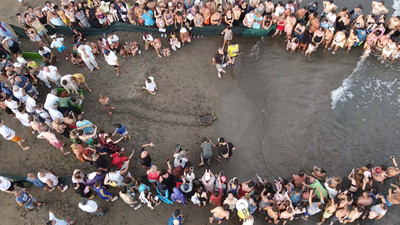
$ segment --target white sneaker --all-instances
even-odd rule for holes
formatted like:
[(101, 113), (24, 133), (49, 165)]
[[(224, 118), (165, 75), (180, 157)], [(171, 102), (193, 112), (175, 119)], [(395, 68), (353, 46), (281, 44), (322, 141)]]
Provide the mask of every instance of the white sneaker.
[(221, 74), (218, 74), (218, 78), (222, 78)]
[(61, 191), (61, 192), (65, 192), (68, 188), (68, 185), (65, 185)]
[(111, 198), (111, 200), (112, 202), (118, 199), (118, 196), (115, 196)]

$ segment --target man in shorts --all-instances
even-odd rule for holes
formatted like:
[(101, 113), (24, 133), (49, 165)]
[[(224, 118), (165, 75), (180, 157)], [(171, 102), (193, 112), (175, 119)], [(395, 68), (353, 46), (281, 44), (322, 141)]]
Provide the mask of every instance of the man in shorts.
[(56, 188), (60, 190), (61, 192), (65, 192), (68, 188), (68, 185), (66, 185), (64, 180), (60, 178), (57, 177), (49, 171), (45, 170), (46, 169), (41, 169), (38, 174), (38, 176), (39, 180), (46, 184), (46, 190), (50, 190), (48, 191), (51, 192)]
[(199, 167), (204, 165), (204, 160), (208, 161), (207, 162), (207, 165), (210, 166), (210, 161), (213, 156), (212, 148), (217, 146), (213, 143), (213, 142), (205, 137), (204, 136), (202, 140), (203, 142), (200, 146), (200, 147), (202, 150), (201, 154), (200, 152), (200, 157), (201, 161), (199, 165), (198, 165)]
[(229, 205), (225, 205), (222, 207), (223, 206), (218, 206), (210, 211), (211, 213), (211, 217), (209, 217), (209, 222), (212, 223), (213, 223), (214, 220), (218, 221), (218, 224), (221, 224), (224, 220), (228, 220), (229, 218)]
[(40, 206), (44, 204), (39, 202), (38, 203), (37, 199), (25, 191), (20, 190), (15, 192), (14, 193), (16, 197), (16, 201), (18, 205), (29, 210), (31, 210), (35, 208), (35, 206)]
[(79, 88), (82, 88), (82, 85), (85, 86), (88, 90), (90, 92), (92, 91), (89, 87), (85, 80), (85, 79), (84, 75), (80, 73), (75, 73), (77, 74), (73, 74), (71, 78), (71, 81), (77, 85), (78, 85)]
[(114, 71), (116, 71), (116, 76), (117, 78), (120, 74), (120, 71), (119, 62), (117, 57), (115, 53), (114, 52), (107, 49), (102, 53), (104, 53), (104, 57), (107, 64), (112, 66), (114, 67)]
[(65, 54), (65, 52), (69, 54), (69, 55), (71, 54), (66, 48), (64, 44), (64, 38), (57, 38), (56, 35), (53, 35), (52, 38), (52, 42), (50, 47), (53, 48), (57, 48), (58, 51), (64, 56), (67, 61), (69, 60), (68, 55)]
[(10, 179), (6, 178), (2, 176), (0, 176), (0, 190), (7, 193), (13, 193), (17, 190), (15, 189), (18, 188), (24, 190), (25, 188), (22, 182), (17, 181), (17, 182), (14, 181)]
[(216, 55), (213, 58), (213, 65), (215, 65), (218, 71), (218, 78), (222, 78), (221, 72), (225, 74), (227, 72), (223, 69), (226, 68), (227, 56), (228, 58), (227, 52), (226, 52), (221, 48), (219, 48)]
[(70, 154), (72, 152), (66, 152), (64, 148), (65, 144), (60, 140), (50, 131), (50, 127), (46, 125), (44, 126), (43, 127), (43, 131), (36, 137), (40, 139), (45, 139), (53, 146), (62, 151), (64, 155)]
[(26, 151), (26, 150), (30, 149), (30, 146), (25, 146), (24, 147), (23, 142), (25, 142), (25, 139), (21, 139), (18, 135), (16, 135), (15, 131), (11, 129), (4, 125), (2, 120), (0, 120), (0, 133), (3, 137), (4, 139), (9, 140), (13, 142), (19, 143), (18, 144), (22, 149), (22, 150)]

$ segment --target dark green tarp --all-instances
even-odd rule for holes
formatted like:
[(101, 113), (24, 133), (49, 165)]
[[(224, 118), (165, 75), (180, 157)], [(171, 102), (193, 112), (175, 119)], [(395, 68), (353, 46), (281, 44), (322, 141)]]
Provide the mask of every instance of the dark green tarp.
[[(87, 36), (94, 35), (100, 35), (112, 33), (118, 31), (136, 32), (143, 33), (160, 33), (158, 28), (153, 27), (137, 26), (132, 25), (128, 23), (115, 22), (110, 25), (106, 27), (102, 28), (75, 28)], [(266, 36), (271, 32), (275, 32), (276, 25), (272, 25), (269, 30), (261, 29), (249, 29), (242, 27), (233, 27), (232, 29), (235, 35), (246, 36)], [(212, 36), (221, 35), (221, 32), (225, 29), (225, 25), (213, 26), (197, 27), (193, 27), (190, 33), (197, 35)], [(54, 28), (48, 25), (47, 24), (48, 33), (51, 34), (57, 33), (66, 35), (71, 37), (73, 28), (68, 26), (56, 27)], [(26, 34), (24, 29), (18, 26), (10, 25), (11, 27), (18, 36), (24, 38), (29, 38)], [(176, 30), (174, 26), (170, 26), (166, 28), (167, 32), (175, 31)]]
[[(0, 174), (0, 176), (2, 176), (12, 180), (16, 182), (23, 182), (26, 186), (30, 186), (33, 184), (25, 179), (27, 178), (25, 177), (18, 176), (12, 175)], [(68, 184), (72, 184), (72, 176), (68, 175), (70, 176), (62, 176), (61, 178)]]

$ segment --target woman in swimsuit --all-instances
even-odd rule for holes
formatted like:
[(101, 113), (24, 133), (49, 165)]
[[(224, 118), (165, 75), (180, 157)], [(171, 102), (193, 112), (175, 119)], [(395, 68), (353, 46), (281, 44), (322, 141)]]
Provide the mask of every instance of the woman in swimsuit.
[(330, 29), (325, 29), (325, 33), (324, 48), (324, 52), (326, 52), (327, 48), (328, 50), (329, 45), (333, 38), (334, 34), (334, 28), (332, 27), (328, 28)]
[(376, 43), (378, 39), (382, 37), (384, 34), (385, 29), (383, 28), (378, 28), (371, 32), (368, 36), (367, 36), (365, 45), (364, 46), (364, 50), (366, 51), (370, 51), (373, 46), (375, 46)]
[(353, 23), (353, 29), (361, 29), (365, 28), (365, 16), (363, 15), (359, 15), (361, 16), (358, 16), (356, 20)]
[(324, 28), (320, 27), (317, 31), (315, 31), (313, 36), (312, 41), (314, 44), (316, 48), (321, 44), (325, 37), (325, 33)]
[(96, 11), (95, 15), (99, 22), (102, 26), (106, 26), (107, 24), (107, 22), (105, 16), (103, 12), (100, 8), (97, 8)]
[[(256, 12), (254, 18), (254, 20), (252, 28), (255, 29), (259, 29), (261, 28), (262, 20), (263, 22), (263, 17), (260, 13)], [(283, 23), (285, 22), (284, 20)]]
[(164, 19), (167, 27), (168, 26), (169, 26), (173, 24), (174, 22), (174, 16), (169, 10), (168, 8), (164, 13)]
[(227, 10), (226, 14), (224, 16), (224, 22), (231, 27), (233, 26), (233, 21), (234, 21), (232, 12), (231, 10)]
[(277, 35), (281, 35), (284, 29), (285, 25), (285, 23), (286, 19), (284, 15), (282, 15), (278, 17), (277, 21), (277, 25), (276, 30), (273, 36), (271, 37), (275, 37)]
[(297, 21), (293, 14), (294, 13), (290, 13), (288, 17), (286, 18), (284, 32), (285, 30), (286, 36), (286, 40), (289, 40), (291, 38), (294, 26), (296, 25)]
[(304, 24), (305, 23), (298, 23), (295, 28), (294, 31), (294, 36), (297, 37), (298, 40), (301, 41), (303, 39), (305, 30), (306, 30), (306, 28)]
[(346, 40), (346, 36), (344, 32), (345, 31), (337, 31), (333, 39), (333, 41), (331, 45), (331, 49), (332, 48), (334, 47), (334, 51), (332, 53), (333, 55), (337, 51), (339, 47), (343, 48), (345, 46)]
[(348, 48), (347, 53), (348, 53), (354, 45), (355, 43), (359, 42), (359, 40), (357, 34), (358, 34), (356, 30), (350, 30), (350, 33), (346, 43), (347, 50)]
[(242, 23), (240, 21), (241, 15), (241, 10), (238, 5), (235, 5), (232, 10), (233, 16), (233, 26), (238, 26)]
[(387, 45), (383, 48), (382, 52), (382, 56), (383, 60), (382, 62), (387, 60), (387, 59), (391, 58), (392, 53), (396, 48), (396, 43), (392, 40), (390, 39)]
[(155, 37), (152, 43), (152, 47), (153, 46), (158, 56), (158, 57), (162, 57), (160, 53), (161, 53), (161, 46), (162, 48), (161, 44), (161, 40), (160, 39), (156, 37), (156, 39)]
[(399, 58), (400, 54), (400, 44), (396, 46), (398, 47), (392, 52), (392, 57), (391, 55), (392, 62), (393, 62)]

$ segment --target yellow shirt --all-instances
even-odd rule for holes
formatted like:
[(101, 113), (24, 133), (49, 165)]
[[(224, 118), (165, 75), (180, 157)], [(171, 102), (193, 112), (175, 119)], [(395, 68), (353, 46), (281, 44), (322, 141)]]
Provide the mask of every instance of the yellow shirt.
[(85, 78), (83, 74), (79, 73), (78, 73), (71, 75), (77, 79), (75, 80), (79, 83), (81, 83), (85, 82)]
[(233, 45), (229, 45), (228, 48), (228, 53), (230, 57), (236, 57), (238, 55), (239, 49), (239, 45), (237, 44)]

